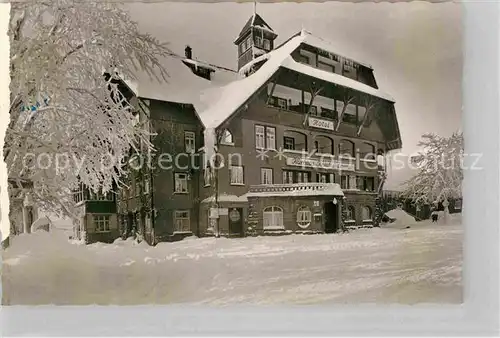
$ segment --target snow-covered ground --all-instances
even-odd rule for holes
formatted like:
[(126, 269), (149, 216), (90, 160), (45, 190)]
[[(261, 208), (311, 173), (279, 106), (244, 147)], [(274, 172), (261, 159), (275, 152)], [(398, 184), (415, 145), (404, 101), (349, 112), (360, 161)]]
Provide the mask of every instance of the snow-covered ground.
[(4, 303), (11, 304), (139, 304), (185, 302), (202, 304), (221, 305), (236, 303), (267, 304), (296, 304), (360, 302), (378, 303), (383, 302), (417, 303), (462, 302), (462, 243), (463, 231), (458, 218), (454, 217), (453, 225), (432, 224), (423, 221), (408, 229), (378, 228), (353, 231), (347, 234), (321, 235), (297, 235), (233, 239), (195, 238), (173, 243), (162, 243), (155, 247), (120, 240), (113, 244), (95, 244), (87, 246), (68, 242), (66, 236), (59, 232), (22, 235), (14, 239), (12, 245), (3, 254), (3, 283)]

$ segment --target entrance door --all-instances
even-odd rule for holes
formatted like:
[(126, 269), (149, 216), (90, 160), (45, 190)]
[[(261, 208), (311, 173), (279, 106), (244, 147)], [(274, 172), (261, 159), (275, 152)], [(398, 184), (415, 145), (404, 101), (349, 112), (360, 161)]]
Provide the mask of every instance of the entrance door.
[(338, 229), (338, 206), (332, 202), (330, 201), (331, 202), (326, 202), (324, 205), (325, 227), (325, 233), (333, 233), (337, 231)]
[(229, 221), (229, 233), (230, 235), (243, 236), (243, 225), (242, 212), (242, 208), (230, 208), (228, 215)]

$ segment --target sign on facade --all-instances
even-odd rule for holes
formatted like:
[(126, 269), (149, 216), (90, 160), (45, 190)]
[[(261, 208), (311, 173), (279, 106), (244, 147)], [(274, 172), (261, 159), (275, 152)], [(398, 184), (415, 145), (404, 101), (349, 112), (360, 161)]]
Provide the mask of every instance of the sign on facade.
[(219, 208), (218, 213), (219, 216), (227, 216), (228, 214), (228, 208)]
[(316, 158), (294, 157), (287, 157), (286, 162), (287, 165), (293, 166), (308, 167), (324, 169), (341, 170), (352, 171), (356, 170), (354, 164), (348, 163), (343, 163), (328, 157)]
[(334, 122), (332, 121), (320, 119), (312, 117), (309, 117), (308, 119), (308, 123), (310, 127), (312, 127), (329, 130), (334, 130)]

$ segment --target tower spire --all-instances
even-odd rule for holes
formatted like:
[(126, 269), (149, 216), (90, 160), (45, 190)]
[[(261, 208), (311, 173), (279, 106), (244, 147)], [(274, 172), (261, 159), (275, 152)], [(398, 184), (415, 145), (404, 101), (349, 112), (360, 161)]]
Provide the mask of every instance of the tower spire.
[(255, 16), (257, 12), (256, 13), (257, 4), (257, 0), (254, 0), (254, 14), (253, 12), (254, 16)]

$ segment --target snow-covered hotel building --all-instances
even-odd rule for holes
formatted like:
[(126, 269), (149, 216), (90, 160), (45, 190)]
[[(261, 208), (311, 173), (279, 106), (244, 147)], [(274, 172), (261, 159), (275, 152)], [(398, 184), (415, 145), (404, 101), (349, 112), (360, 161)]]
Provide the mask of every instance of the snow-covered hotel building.
[[(159, 154), (167, 153), (178, 159), (171, 169), (144, 170), (130, 176), (130, 189), (121, 189), (116, 198), (116, 216), (108, 215), (110, 220), (117, 219), (109, 227), (121, 230), (136, 228), (150, 243), (178, 239), (191, 234), (201, 236), (212, 235), (217, 227), (223, 236), (306, 232), (313, 233), (334, 232), (343, 226), (368, 226), (372, 224), (377, 194), (381, 189), (384, 175), (376, 156), (402, 146), (393, 99), (379, 89), (371, 66), (344, 55), (330, 43), (303, 30), (276, 46), (277, 33), (257, 14), (253, 14), (234, 42), (238, 52), (238, 72), (207, 64), (195, 59), (191, 48), (186, 48), (184, 57), (165, 59), (165, 66), (170, 76), (168, 83), (160, 84), (140, 79), (123, 87), (140, 110), (140, 120), (148, 122), (155, 135), (151, 139)], [(86, 232), (92, 231), (92, 214), (88, 216)], [(213, 149), (217, 149), (220, 156), (213, 157)], [(192, 153), (200, 156), (177, 156)]]

